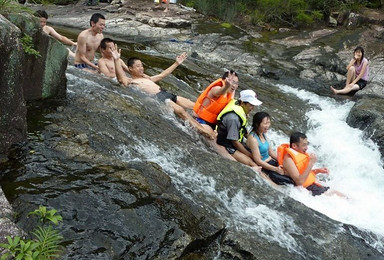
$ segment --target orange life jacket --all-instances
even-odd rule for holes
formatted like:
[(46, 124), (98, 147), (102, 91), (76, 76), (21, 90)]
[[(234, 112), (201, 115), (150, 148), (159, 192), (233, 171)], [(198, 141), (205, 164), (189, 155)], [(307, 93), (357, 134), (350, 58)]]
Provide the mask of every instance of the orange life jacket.
[[(291, 148), (290, 148), (289, 144), (281, 144), (277, 149), (277, 155), (278, 163), (279, 165), (283, 165), (284, 156), (287, 154), (292, 158), (300, 174), (303, 174), (308, 165), (309, 161), (309, 154), (305, 153), (305, 154), (298, 152)], [(307, 187), (315, 183), (316, 181), (315, 173), (311, 170), (311, 171), (302, 186)]]
[[(208, 86), (205, 90), (198, 98), (194, 106), (194, 112), (202, 119), (208, 122), (213, 124), (217, 123), (217, 116), (222, 110), (229, 102), (229, 101), (233, 99), (233, 94), (229, 93), (222, 95), (217, 98), (212, 98), (208, 97), (209, 91), (214, 87), (218, 86), (222, 87), (225, 85), (225, 81), (220, 78), (215, 81)], [(208, 105), (203, 105), (207, 98), (209, 101)]]

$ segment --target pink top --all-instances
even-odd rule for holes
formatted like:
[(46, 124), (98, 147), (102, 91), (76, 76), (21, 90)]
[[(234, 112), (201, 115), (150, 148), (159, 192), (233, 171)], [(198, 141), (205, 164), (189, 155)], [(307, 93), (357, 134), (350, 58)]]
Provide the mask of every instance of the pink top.
[[(358, 76), (360, 73), (363, 67), (364, 63), (368, 63), (368, 60), (365, 58), (364, 57), (362, 61), (359, 66), (358, 64), (357, 66), (356, 61), (354, 64), (356, 76)], [(365, 72), (361, 78), (362, 79), (367, 81), (368, 79), (369, 65), (367, 65)]]

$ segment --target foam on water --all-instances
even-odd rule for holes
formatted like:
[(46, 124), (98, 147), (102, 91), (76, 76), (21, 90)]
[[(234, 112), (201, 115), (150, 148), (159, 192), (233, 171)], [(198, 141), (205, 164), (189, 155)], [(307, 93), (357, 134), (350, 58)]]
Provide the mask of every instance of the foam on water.
[[(306, 133), (311, 144), (309, 151), (315, 152), (319, 158), (315, 167), (327, 166), (330, 170), (329, 176), (318, 174), (319, 182), (342, 192), (348, 196), (348, 200), (335, 196), (321, 196), (313, 197), (306, 189), (291, 187), (284, 190), (291, 197), (320, 212), (334, 219), (344, 223), (351, 224), (362, 230), (367, 230), (377, 235), (369, 241), (364, 237), (367, 242), (383, 252), (384, 228), (381, 224), (381, 219), (384, 214), (384, 207), (380, 200), (384, 195), (384, 191), (380, 190), (384, 182), (384, 173), (378, 147), (369, 139), (365, 138), (362, 131), (350, 127), (344, 122), (354, 102), (339, 103), (334, 100), (301, 90), (296, 90), (288, 86), (279, 85), (280, 90), (288, 94), (293, 94), (316, 107), (306, 113), (309, 131)], [(256, 204), (240, 191), (229, 199), (227, 191), (216, 191), (216, 180), (199, 172), (195, 167), (179, 163), (189, 154), (186, 149), (176, 147), (166, 150), (161, 149), (154, 144), (140, 139), (135, 151), (141, 154), (142, 158), (134, 158), (131, 153), (132, 147), (120, 146), (118, 156), (122, 159), (128, 161), (147, 160), (158, 164), (171, 176), (173, 181), (186, 197), (195, 200), (202, 196), (207, 200), (211, 198), (222, 205), (216, 209), (220, 215), (226, 218), (227, 225), (246, 232), (254, 232), (268, 240), (276, 242), (281, 246), (292, 252), (303, 254), (303, 250), (291, 234), (304, 234), (291, 218), (262, 204)], [(272, 129), (267, 135), (275, 146), (289, 141), (287, 136)], [(190, 135), (195, 131), (184, 126), (177, 121), (169, 110), (165, 109), (161, 113), (164, 118), (174, 120), (177, 126)], [(361, 236), (357, 232), (354, 236)]]
[[(179, 189), (183, 191), (184, 195), (188, 198), (198, 203), (197, 198), (202, 196), (207, 200), (211, 199), (222, 204), (214, 209), (226, 220), (227, 225), (233, 227), (246, 233), (255, 232), (270, 241), (274, 241), (291, 252), (295, 252), (303, 255), (303, 251), (297, 243), (295, 239), (289, 234), (302, 234), (299, 228), (295, 225), (294, 220), (284, 214), (269, 208), (264, 205), (254, 203), (251, 199), (246, 197), (240, 189), (233, 197), (228, 197), (228, 190), (218, 191), (215, 189), (216, 183), (215, 179), (198, 172), (196, 168), (180, 164), (181, 159), (186, 156), (186, 151), (176, 147), (165, 151), (160, 149), (153, 144), (142, 140), (135, 150), (140, 151), (147, 161), (154, 162), (158, 164), (171, 176), (173, 181)], [(119, 155), (123, 160), (130, 161), (134, 161), (138, 159), (131, 158), (130, 148), (121, 145)], [(195, 195), (191, 196), (190, 191)]]
[(384, 214), (384, 204), (381, 200), (384, 196), (384, 173), (383, 164), (379, 150), (372, 140), (366, 138), (361, 130), (350, 127), (346, 122), (346, 118), (354, 102), (349, 101), (341, 103), (327, 97), (322, 97), (310, 92), (295, 89), (285, 85), (278, 85), (283, 92), (293, 94), (317, 108), (306, 112), (308, 128), (307, 134), (310, 145), (308, 152), (314, 152), (319, 157), (315, 167), (329, 167), (330, 175), (318, 175), (319, 182), (343, 193), (348, 196), (348, 200), (333, 196), (321, 196), (313, 197), (304, 189), (291, 189), (290, 196), (310, 207), (334, 219), (344, 223), (351, 224), (363, 230), (367, 230), (376, 234), (378, 239), (374, 246), (383, 252), (384, 228), (382, 221)]

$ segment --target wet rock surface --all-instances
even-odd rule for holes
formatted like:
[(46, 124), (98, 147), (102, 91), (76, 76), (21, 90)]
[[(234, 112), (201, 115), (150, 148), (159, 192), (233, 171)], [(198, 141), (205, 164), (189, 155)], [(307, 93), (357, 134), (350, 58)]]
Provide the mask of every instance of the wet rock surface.
[[(222, 159), (212, 151), (195, 131), (175, 118), (163, 105), (133, 88), (122, 88), (106, 79), (80, 72), (69, 67), (67, 75), (70, 91), (66, 102), (43, 117), (44, 127), (30, 136), (29, 149), (34, 152), (27, 156), (27, 176), (14, 172), (9, 183), (16, 182), (22, 187), (9, 198), (23, 217), (33, 207), (43, 203), (59, 209), (64, 217), (64, 224), (61, 229), (66, 238), (67, 251), (64, 257), (75, 260), (80, 256), (98, 259), (200, 259), (283, 259), (381, 259), (382, 255), (355, 235), (354, 230), (310, 209), (288, 197), (282, 188), (277, 192), (247, 167)], [(141, 42), (167, 56), (187, 50), (194, 61), (189, 65), (190, 77), (199, 77), (205, 63), (216, 63), (218, 68), (226, 67), (235, 68), (254, 80), (258, 93), (266, 97), (263, 101), (274, 109), (274, 103), (285, 103), (284, 97), (267, 97), (269, 81), (287, 83), (314, 91), (322, 95), (330, 95), (329, 85), (344, 81), (343, 68), (351, 54), (351, 48), (364, 39), (381, 39), (380, 30), (364, 30), (357, 38), (350, 32), (336, 32), (327, 29), (316, 32), (303, 32), (302, 37), (281, 36), (273, 43), (258, 41), (236, 27), (228, 36), (228, 30), (220, 28), (217, 33), (205, 33), (199, 25), (194, 23), (184, 28), (152, 28), (147, 18), (139, 20), (137, 12), (119, 7), (106, 18), (112, 24), (107, 33), (124, 40)], [(381, 77), (379, 72), (382, 62), (378, 57), (382, 47), (370, 43), (373, 50), (371, 72), (377, 75), (367, 87), (355, 96), (357, 102), (348, 121), (368, 131), (380, 128)], [(100, 7), (80, 8), (76, 11), (65, 11), (67, 16), (49, 11), (55, 15), (50, 19), (54, 24), (71, 25), (87, 28), (91, 12), (108, 11)], [(241, 203), (240, 196), (246, 196), (252, 203), (245, 208), (254, 210), (255, 220), (234, 210)], [(202, 86), (195, 89), (178, 88), (175, 92), (194, 98)], [(294, 124), (291, 119), (278, 114), (282, 125)], [(250, 225), (238, 225), (235, 216)], [(22, 216), (20, 226), (29, 227)], [(201, 186), (195, 185), (194, 179), (201, 179)], [(33, 187), (22, 183), (27, 178)], [(34, 201), (25, 209), (25, 201)], [(212, 79), (203, 74), (205, 83)], [(219, 194), (205, 193), (201, 188)], [(339, 46), (351, 40), (345, 48)], [(383, 138), (378, 132), (374, 138)], [(151, 38), (164, 40), (151, 42)], [(263, 229), (266, 220), (269, 228)], [(207, 70), (206, 74), (218, 73)], [(164, 13), (154, 12), (160, 17)]]
[[(212, 259), (216, 257), (220, 259), (303, 259), (355, 258), (359, 259), (368, 257), (381, 258), (381, 254), (353, 236), (347, 227), (325, 216), (310, 209), (286, 195), (283, 187), (277, 191), (250, 169), (238, 163), (231, 162), (218, 156), (195, 131), (175, 118), (166, 106), (134, 88), (122, 88), (111, 81), (96, 75), (89, 75), (69, 66), (67, 73), (69, 93), (67, 102), (55, 106), (41, 119), (45, 124), (31, 134), (23, 156), (11, 162), (24, 161), (18, 168), (14, 166), (7, 175), (10, 176), (3, 185), (18, 184), (18, 190), (9, 193), (10, 199), (19, 215), (19, 225), (27, 231), (29, 226), (26, 214), (42, 203), (55, 208), (63, 215), (64, 223), (59, 227), (65, 238), (66, 250), (63, 257), (67, 259), (91, 258), (102, 259)], [(238, 210), (238, 206), (254, 211), (252, 219), (244, 212)], [(248, 198), (249, 205), (243, 205), (242, 197)], [(237, 220), (249, 225), (238, 225)]]

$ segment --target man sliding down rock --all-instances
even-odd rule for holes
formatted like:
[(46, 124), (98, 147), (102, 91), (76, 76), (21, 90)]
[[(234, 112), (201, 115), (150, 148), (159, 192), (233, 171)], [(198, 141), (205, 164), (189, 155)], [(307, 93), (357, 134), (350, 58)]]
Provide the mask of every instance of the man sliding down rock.
[(187, 54), (183, 53), (177, 57), (175, 63), (159, 74), (154, 76), (149, 76), (145, 74), (143, 65), (140, 59), (135, 57), (129, 59), (127, 63), (129, 72), (133, 78), (128, 78), (125, 74), (120, 61), (121, 49), (117, 50), (117, 44), (113, 47), (109, 48), (109, 50), (114, 59), (116, 74), (118, 81), (125, 86), (132, 84), (136, 85), (142, 90), (152, 95), (155, 95), (158, 100), (165, 102), (171, 107), (176, 115), (185, 120), (186, 120), (200, 132), (213, 140), (217, 134), (211, 129), (206, 129), (191, 116), (185, 109), (193, 109), (195, 103), (186, 98), (169, 93), (161, 89), (156, 83), (169, 75), (187, 58)]

